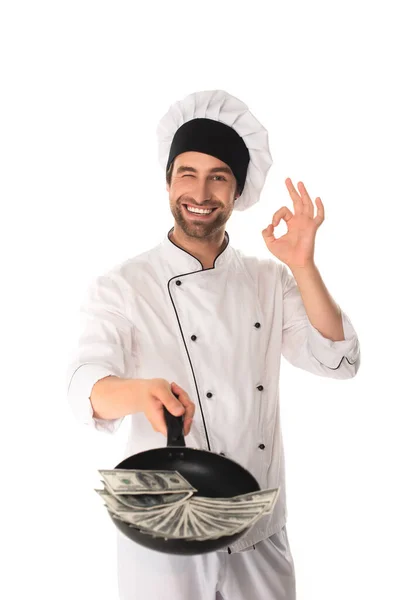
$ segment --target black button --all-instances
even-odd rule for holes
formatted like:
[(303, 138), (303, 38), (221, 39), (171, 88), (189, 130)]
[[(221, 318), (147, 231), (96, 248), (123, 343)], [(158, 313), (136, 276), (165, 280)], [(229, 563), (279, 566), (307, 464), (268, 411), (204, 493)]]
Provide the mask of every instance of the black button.
[(197, 340), (197, 336), (196, 335), (192, 335), (191, 338), (192, 341), (196, 341)]
[(263, 391), (264, 389), (265, 388), (261, 385), (257, 386), (257, 388), (259, 391)]
[(214, 395), (210, 392), (209, 392), (206, 394), (207, 398), (210, 398)]
[(179, 280), (177, 280), (176, 283), (177, 286), (180, 286), (182, 282)]
[(256, 322), (254, 326), (257, 328), (260, 328), (261, 326), (262, 325), (258, 322)]
[(264, 444), (260, 444), (258, 447), (259, 449), (264, 450), (265, 449), (265, 445)]

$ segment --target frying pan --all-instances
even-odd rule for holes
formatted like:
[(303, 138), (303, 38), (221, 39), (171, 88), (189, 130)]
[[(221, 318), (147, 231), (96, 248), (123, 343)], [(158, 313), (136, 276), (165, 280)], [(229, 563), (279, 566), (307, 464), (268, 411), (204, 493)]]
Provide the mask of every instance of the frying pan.
[[(208, 451), (186, 447), (183, 431), (183, 417), (175, 417), (164, 408), (164, 413), (167, 426), (167, 446), (138, 453), (127, 458), (118, 464), (115, 469), (169, 470), (177, 471), (193, 486), (198, 490), (194, 495), (218, 498), (227, 498), (260, 490), (259, 484), (249, 471), (237, 463), (221, 455)], [(190, 555), (208, 553), (231, 545), (248, 531), (247, 529), (235, 534), (211, 540), (195, 541), (180, 539), (166, 539), (159, 537), (155, 537), (117, 519), (109, 513), (116, 527), (124, 534), (133, 541), (152, 550), (172, 554)]]

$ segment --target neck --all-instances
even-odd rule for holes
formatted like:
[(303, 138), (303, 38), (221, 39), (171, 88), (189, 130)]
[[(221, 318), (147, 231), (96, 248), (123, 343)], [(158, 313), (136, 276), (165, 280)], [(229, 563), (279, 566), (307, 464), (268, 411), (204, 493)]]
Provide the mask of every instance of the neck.
[(169, 236), (171, 241), (181, 248), (189, 253), (200, 261), (204, 269), (211, 268), (213, 267), (215, 259), (222, 251), (226, 247), (227, 243), (224, 230), (219, 231), (210, 236), (205, 239), (201, 239), (188, 236), (178, 227), (176, 225)]

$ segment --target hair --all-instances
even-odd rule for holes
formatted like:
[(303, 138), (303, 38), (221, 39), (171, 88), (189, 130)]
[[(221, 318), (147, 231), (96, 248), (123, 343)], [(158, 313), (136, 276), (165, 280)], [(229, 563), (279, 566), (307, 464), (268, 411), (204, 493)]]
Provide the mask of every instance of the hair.
[[(174, 166), (174, 161), (172, 161), (166, 173), (166, 181), (169, 186), (171, 183), (172, 174)], [(239, 186), (237, 182), (236, 181), (236, 186), (235, 195), (236, 195), (240, 196), (241, 194)]]
[(169, 167), (166, 174), (166, 180), (168, 185), (172, 184), (171, 183), (172, 173), (174, 165), (174, 161), (173, 160)]

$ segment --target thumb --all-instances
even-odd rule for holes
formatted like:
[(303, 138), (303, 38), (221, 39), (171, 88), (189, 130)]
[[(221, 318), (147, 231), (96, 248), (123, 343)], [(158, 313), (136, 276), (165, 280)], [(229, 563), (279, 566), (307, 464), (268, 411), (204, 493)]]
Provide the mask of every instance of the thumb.
[(179, 386), (174, 387), (171, 383), (171, 390), (166, 390), (166, 391), (162, 398), (162, 403), (171, 414), (175, 416), (181, 416), (185, 413), (185, 408), (179, 400), (174, 394), (173, 392), (179, 392)]
[(269, 224), (267, 228), (262, 231), (262, 234), (265, 241), (272, 241), (275, 239), (274, 232), (274, 228), (272, 224)]

